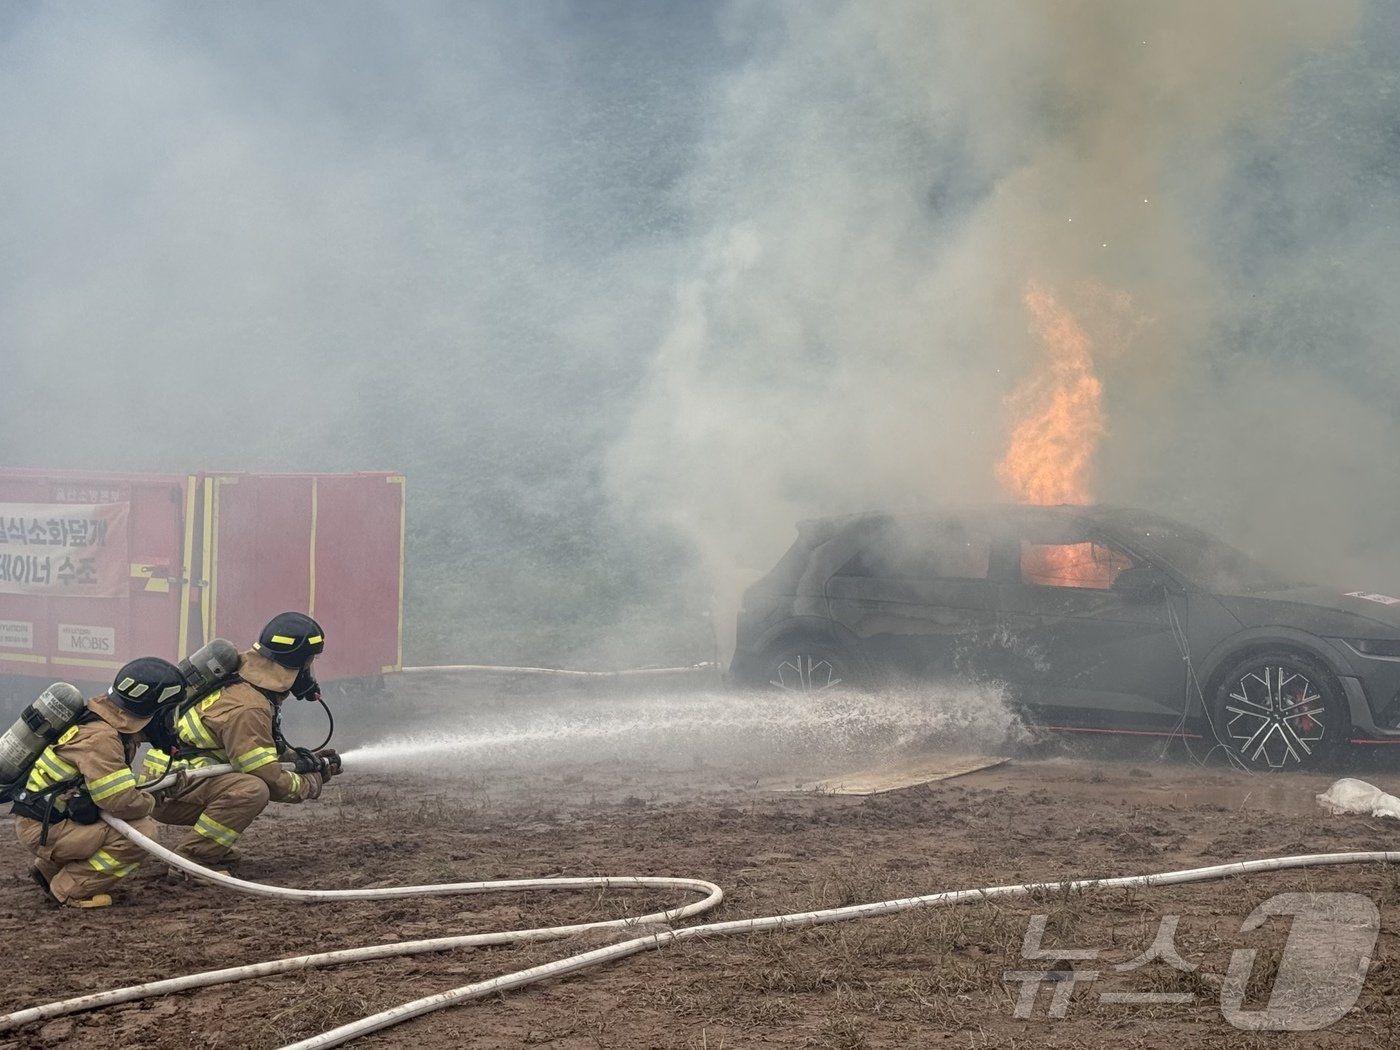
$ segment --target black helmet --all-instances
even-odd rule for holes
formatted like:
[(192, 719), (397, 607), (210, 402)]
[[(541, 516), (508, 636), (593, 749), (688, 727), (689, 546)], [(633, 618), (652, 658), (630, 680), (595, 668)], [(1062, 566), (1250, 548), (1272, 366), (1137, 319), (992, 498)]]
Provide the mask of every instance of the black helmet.
[(185, 692), (185, 681), (178, 668), (166, 660), (154, 657), (141, 657), (127, 663), (117, 672), (108, 695), (118, 707), (130, 714), (144, 719), (153, 716), (159, 706), (182, 697)]
[(324, 635), (320, 626), (309, 616), (296, 612), (286, 612), (274, 617), (264, 628), (253, 648), (281, 666), (300, 669), (324, 649)]

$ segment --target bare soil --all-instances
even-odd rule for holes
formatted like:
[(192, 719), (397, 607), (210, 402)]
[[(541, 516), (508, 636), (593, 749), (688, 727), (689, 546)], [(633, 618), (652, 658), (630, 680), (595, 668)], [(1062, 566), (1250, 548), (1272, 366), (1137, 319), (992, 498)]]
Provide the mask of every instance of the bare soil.
[[(539, 749), (523, 764), (505, 747), (456, 770), (346, 772), (319, 801), (300, 807), (272, 805), (244, 838), (242, 877), (271, 884), (329, 888), (562, 875), (668, 875), (706, 878), (726, 888), (726, 902), (705, 921), (758, 917), (982, 886), (1154, 872), (1281, 855), (1398, 848), (1395, 821), (1324, 813), (1313, 798), (1340, 774), (1250, 776), (1146, 742), (1102, 752), (1052, 745), (1019, 748), (1009, 763), (954, 779), (861, 798), (786, 789), (800, 777), (832, 773), (835, 759), (666, 763), (573, 753), (557, 763)], [(718, 1048), (1089, 1047), (1374, 1047), (1400, 1044), (1400, 867), (1375, 864), (1278, 872), (1182, 886), (1074, 892), (1064, 889), (793, 931), (688, 941), (600, 968), (432, 1014), (357, 1042), (359, 1047), (486, 1048)], [(562, 893), (304, 905), (164, 882), (162, 865), (145, 865), (106, 912), (50, 909), (25, 875), (25, 857), (4, 825), (0, 901), (5, 1010), (202, 970), (387, 941), (558, 924), (651, 911), (686, 899), (634, 893)], [(561, 942), (429, 954), (230, 984), (66, 1017), (0, 1034), (0, 1048), (265, 1048), (281, 1046), (384, 1008), (605, 944), (612, 935), (593, 934)], [(1235, 949), (1257, 949), (1245, 1006), (1264, 1008), (1290, 931), (1286, 917), (1242, 933), (1245, 916), (1276, 893), (1362, 893), (1380, 908), (1382, 928), (1357, 1005), (1320, 1032), (1241, 1031), (1221, 1015), (1221, 983)], [(517, 681), (486, 677), (394, 692), (388, 704), (349, 704), (341, 716), (347, 743), (374, 740), (390, 715), (396, 725), (467, 709), (481, 722), (503, 706), (539, 702), (566, 710), (582, 694), (562, 685), (542, 699)], [(1029, 1017), (1014, 1016), (1021, 986), (1005, 974), (1047, 966), (1022, 956), (1033, 916), (1045, 916), (1043, 946), (1095, 950), (1096, 958), (1057, 965), (1080, 970), (1062, 1018), (1049, 1017), (1053, 982), (1041, 989)], [(1173, 942), (1186, 971), (1161, 960), (1119, 971), (1151, 946), (1165, 916), (1179, 916)], [(1102, 993), (1172, 993), (1188, 1001), (1126, 1004), (1102, 1001)], [(1400, 779), (1375, 764), (1350, 773), (1396, 792)]]

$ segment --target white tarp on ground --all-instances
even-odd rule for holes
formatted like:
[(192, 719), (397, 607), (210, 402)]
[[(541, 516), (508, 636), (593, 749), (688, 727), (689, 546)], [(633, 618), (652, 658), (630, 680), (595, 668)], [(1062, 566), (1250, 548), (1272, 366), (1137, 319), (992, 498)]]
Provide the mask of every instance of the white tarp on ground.
[(1386, 793), (1366, 782), (1350, 778), (1337, 780), (1327, 791), (1316, 795), (1318, 802), (1332, 813), (1355, 813), (1396, 818), (1400, 818), (1400, 798)]

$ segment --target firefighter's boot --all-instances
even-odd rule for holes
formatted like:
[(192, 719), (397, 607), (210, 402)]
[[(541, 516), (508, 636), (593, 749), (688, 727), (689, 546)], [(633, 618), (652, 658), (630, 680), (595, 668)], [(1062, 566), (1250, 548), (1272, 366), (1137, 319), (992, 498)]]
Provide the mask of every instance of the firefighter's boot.
[(87, 898), (70, 898), (63, 903), (65, 907), (81, 909), (93, 909), (110, 907), (112, 903), (112, 897), (105, 893), (99, 893)]

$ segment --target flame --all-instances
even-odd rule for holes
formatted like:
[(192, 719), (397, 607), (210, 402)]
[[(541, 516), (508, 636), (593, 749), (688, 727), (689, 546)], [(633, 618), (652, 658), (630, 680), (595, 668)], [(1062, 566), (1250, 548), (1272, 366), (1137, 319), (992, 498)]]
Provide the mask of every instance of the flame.
[(1102, 386), (1094, 371), (1090, 340), (1072, 314), (1057, 303), (1051, 294), (1033, 281), (1028, 284), (1023, 298), (1047, 354), (1043, 367), (1017, 388), (1008, 399), (1013, 424), (1007, 450), (997, 467), (997, 478), (1018, 501), (1031, 504), (1088, 503), (1092, 499), (1089, 482), (1094, 455), (1104, 430), (1101, 406)]
[(1119, 572), (1133, 564), (1129, 558), (1108, 548), (1092, 542), (1057, 544), (1037, 544), (1023, 541), (1021, 545), (1021, 570), (1023, 582), (1044, 586), (1108, 589)]

